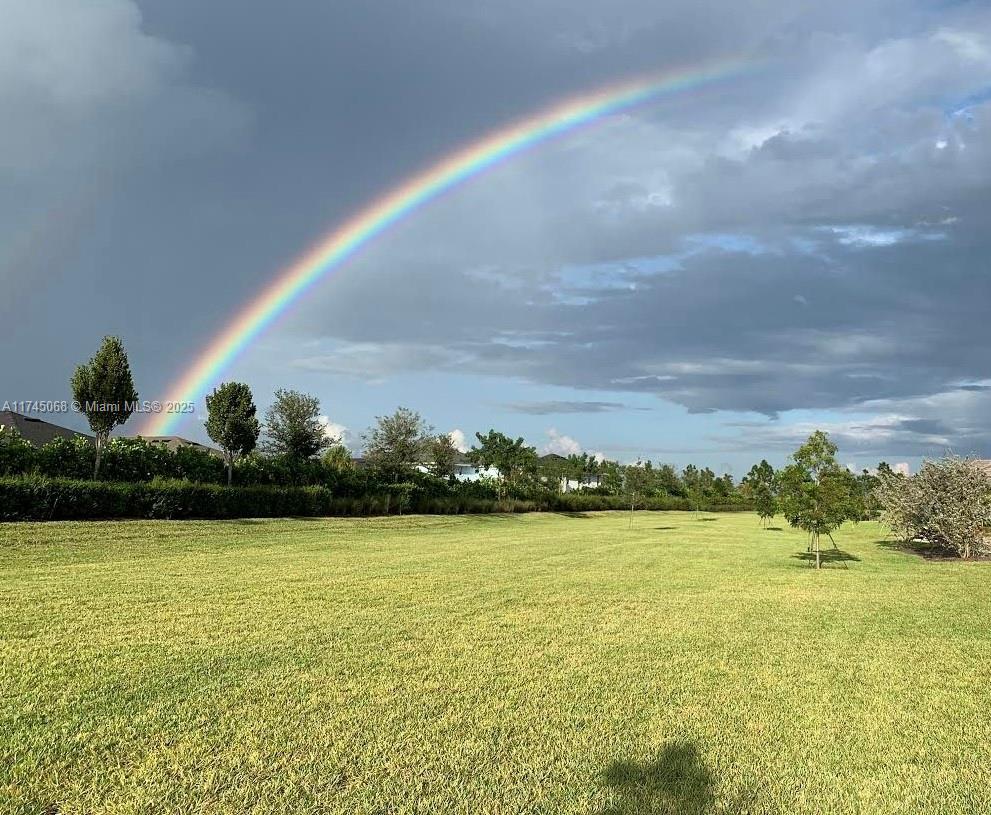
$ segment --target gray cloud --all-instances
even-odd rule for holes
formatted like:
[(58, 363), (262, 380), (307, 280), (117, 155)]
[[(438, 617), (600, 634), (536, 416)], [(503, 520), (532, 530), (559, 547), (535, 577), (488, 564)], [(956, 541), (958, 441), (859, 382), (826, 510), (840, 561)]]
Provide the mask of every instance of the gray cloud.
[(511, 403), (502, 406), (511, 411), (533, 415), (543, 415), (577, 413), (603, 413), (626, 409), (626, 405), (617, 402), (597, 401), (582, 401), (548, 400), (550, 401)]

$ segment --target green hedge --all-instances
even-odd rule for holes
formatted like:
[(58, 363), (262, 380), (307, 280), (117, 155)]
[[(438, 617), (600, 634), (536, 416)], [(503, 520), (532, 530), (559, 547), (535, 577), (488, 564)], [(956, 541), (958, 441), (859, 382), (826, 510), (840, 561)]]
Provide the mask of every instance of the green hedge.
[(334, 514), (334, 500), (329, 490), (318, 487), (251, 487), (233, 488), (175, 480), (132, 483), (70, 480), (28, 476), (0, 478), (0, 520), (53, 520), (115, 518), (208, 518), (318, 516)]
[[(155, 480), (148, 482), (89, 481), (31, 476), (0, 477), (0, 520), (56, 520), (134, 518), (170, 519), (197, 518), (360, 516), (412, 513), (427, 514), (508, 513), (542, 511), (575, 512), (629, 509), (629, 505), (623, 497), (577, 494), (550, 495), (542, 500), (500, 499), (463, 495), (439, 496), (403, 489), (363, 495), (335, 495), (325, 487), (289, 487), (267, 486), (229, 487), (178, 480)], [(691, 510), (685, 498), (651, 498), (636, 507), (653, 510)], [(705, 506), (706, 511), (727, 511), (748, 509), (744, 506)]]

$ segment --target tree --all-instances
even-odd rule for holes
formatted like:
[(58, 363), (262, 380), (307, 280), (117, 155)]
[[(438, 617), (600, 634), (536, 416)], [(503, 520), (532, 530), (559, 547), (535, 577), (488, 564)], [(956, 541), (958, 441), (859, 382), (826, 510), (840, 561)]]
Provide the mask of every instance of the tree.
[(326, 434), (326, 427), (320, 416), (320, 405), (317, 397), (292, 390), (279, 389), (275, 393), (275, 401), (266, 411), (264, 425), (266, 437), (262, 445), (264, 450), (270, 454), (283, 456), (294, 465), (315, 457), (334, 442)]
[(792, 462), (781, 471), (779, 497), (781, 510), (792, 526), (803, 530), (809, 534), (809, 551), (814, 553), (816, 569), (821, 567), (820, 536), (828, 536), (848, 518), (854, 484), (854, 476), (837, 464), (835, 456), (837, 448), (823, 431), (816, 430), (792, 456)]
[(628, 465), (624, 468), (623, 491), (631, 507), (630, 528), (633, 527), (634, 514), (637, 504), (653, 491), (655, 486), (655, 475), (651, 463), (638, 460), (635, 464)]
[(765, 458), (760, 463), (753, 466), (744, 480), (747, 490), (750, 494), (755, 509), (761, 520), (762, 525), (766, 528), (769, 520), (773, 518), (778, 510), (778, 501), (777, 497), (778, 483), (777, 473)]
[(365, 446), (365, 457), (369, 463), (398, 482), (400, 475), (410, 470), (426, 456), (426, 447), (433, 430), (424, 421), (418, 412), (404, 407), (399, 407), (392, 416), (376, 417), (377, 425), (362, 436)]
[(90, 429), (94, 432), (96, 452), (93, 473), (94, 480), (98, 477), (104, 448), (113, 428), (124, 424), (137, 407), (138, 394), (135, 390), (126, 352), (120, 339), (113, 336), (106, 336), (94, 357), (90, 361), (77, 367), (71, 379), (73, 398), (87, 419)]
[(256, 408), (250, 388), (247, 384), (238, 382), (222, 383), (222, 384), (206, 397), (206, 404), (208, 416), (205, 426), (208, 435), (223, 451), (227, 474), (227, 485), (231, 486), (233, 467), (235, 459), (251, 452), (255, 448), (260, 431), (260, 425), (256, 415)]
[(454, 479), (455, 469), (460, 453), (449, 435), (445, 434), (440, 434), (429, 439), (428, 446), (428, 453), (430, 461), (429, 468), (434, 475), (441, 478)]
[(479, 445), (471, 449), (467, 455), (470, 461), (477, 466), (484, 468), (493, 467), (498, 470), (502, 478), (499, 488), (500, 495), (505, 495), (508, 489), (517, 485), (525, 478), (534, 475), (538, 459), (535, 448), (527, 445), (521, 436), (514, 440), (491, 428), (487, 434), (475, 433)]
[(684, 469), (682, 473), (682, 481), (684, 485), (686, 493), (694, 509), (696, 516), (700, 512), (702, 502), (705, 496), (704, 488), (705, 478), (704, 472), (699, 470), (695, 465), (689, 464)]

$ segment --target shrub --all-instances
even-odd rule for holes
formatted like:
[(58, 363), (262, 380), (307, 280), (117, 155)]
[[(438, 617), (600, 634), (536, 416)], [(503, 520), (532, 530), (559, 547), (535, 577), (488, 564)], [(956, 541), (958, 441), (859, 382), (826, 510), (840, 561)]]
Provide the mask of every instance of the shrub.
[(39, 473), (46, 476), (76, 479), (87, 479), (92, 476), (95, 460), (95, 447), (90, 440), (82, 436), (76, 436), (71, 439), (57, 437), (36, 452), (36, 466)]
[(29, 442), (22, 438), (16, 428), (0, 424), (0, 475), (15, 475), (29, 471), (35, 464), (35, 449)]
[(965, 558), (986, 547), (985, 535), (991, 527), (991, 477), (971, 460), (948, 456), (935, 461), (925, 461), (918, 475), (907, 477), (889, 471), (881, 474), (877, 493), (882, 509), (882, 519), (898, 534), (907, 540), (920, 539)]

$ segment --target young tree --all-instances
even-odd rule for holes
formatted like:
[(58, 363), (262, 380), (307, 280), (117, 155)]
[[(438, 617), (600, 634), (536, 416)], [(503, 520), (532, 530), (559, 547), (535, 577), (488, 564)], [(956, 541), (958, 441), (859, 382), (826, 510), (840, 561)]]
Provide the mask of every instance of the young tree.
[(768, 523), (778, 511), (778, 502), (777, 498), (778, 482), (777, 474), (773, 467), (763, 458), (760, 463), (753, 466), (744, 480), (753, 502), (754, 508), (761, 520), (762, 525), (766, 528)]
[(95, 436), (96, 453), (93, 474), (94, 480), (98, 477), (104, 448), (113, 428), (124, 424), (135, 410), (138, 396), (134, 386), (127, 355), (119, 337), (106, 336), (94, 357), (90, 361), (77, 367), (71, 379), (73, 398), (87, 419), (89, 425)]
[(365, 459), (384, 473), (392, 476), (397, 483), (401, 474), (410, 470), (426, 456), (428, 439), (432, 434), (432, 429), (424, 421), (418, 412), (404, 407), (399, 407), (392, 416), (376, 417), (377, 425), (362, 436), (365, 446)]
[(647, 496), (652, 493), (655, 487), (655, 474), (650, 461), (645, 463), (639, 460), (635, 464), (627, 465), (623, 472), (623, 491), (631, 507), (630, 526), (632, 530), (635, 511), (637, 504)]
[(809, 536), (809, 551), (814, 553), (816, 569), (821, 567), (820, 536), (828, 536), (848, 518), (854, 479), (851, 473), (837, 464), (835, 456), (838, 447), (829, 440), (827, 433), (816, 430), (792, 456), (792, 462), (781, 471), (779, 497), (781, 510), (792, 526), (806, 531)]
[(430, 438), (428, 445), (428, 453), (430, 461), (429, 468), (432, 473), (440, 478), (453, 479), (457, 462), (460, 454), (449, 434), (441, 434)]
[(251, 452), (255, 448), (260, 431), (260, 425), (256, 415), (256, 409), (250, 388), (247, 384), (238, 382), (222, 383), (222, 384), (206, 397), (206, 404), (208, 416), (205, 426), (208, 435), (223, 451), (227, 474), (227, 485), (231, 486), (233, 466), (235, 459)]
[(535, 472), (538, 459), (535, 448), (527, 445), (521, 436), (514, 440), (495, 430), (490, 430), (487, 434), (475, 433), (479, 445), (471, 449), (467, 454), (470, 461), (477, 466), (485, 468), (494, 467), (498, 470), (502, 478), (499, 489), (501, 495), (505, 495), (508, 488), (515, 486), (525, 478), (532, 476)]
[(325, 425), (320, 418), (320, 405), (317, 397), (292, 390), (278, 389), (275, 394), (275, 401), (266, 412), (264, 426), (266, 437), (262, 445), (264, 450), (270, 454), (283, 456), (291, 462), (297, 464), (313, 458), (332, 444), (333, 440), (328, 438)]

